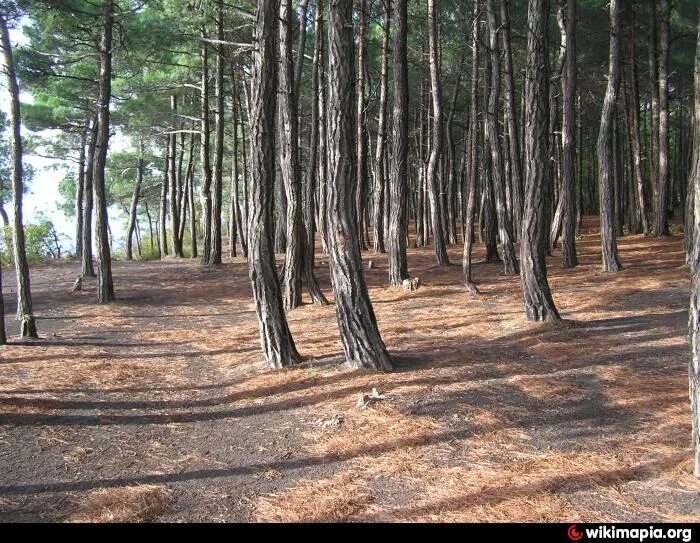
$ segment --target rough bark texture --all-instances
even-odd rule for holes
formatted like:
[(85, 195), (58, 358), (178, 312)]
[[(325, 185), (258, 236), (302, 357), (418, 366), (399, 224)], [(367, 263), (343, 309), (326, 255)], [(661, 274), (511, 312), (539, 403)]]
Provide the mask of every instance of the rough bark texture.
[(170, 151), (171, 137), (166, 138), (166, 148), (164, 162), (164, 171), (161, 186), (158, 222), (158, 242), (160, 258), (164, 259), (168, 253), (167, 242), (166, 224), (167, 210), (167, 200), (169, 189), (170, 155)]
[[(177, 155), (177, 134), (174, 133), (170, 135), (169, 170), (169, 176), (165, 176), (168, 181), (170, 198), (169, 201), (171, 233), (172, 252), (175, 257), (183, 257), (182, 240), (180, 236), (180, 216), (178, 202), (178, 178)], [(177, 117), (178, 104), (176, 95), (171, 95), (171, 109)]]
[(438, 265), (449, 265), (449, 260), (445, 243), (442, 222), (442, 207), (439, 200), (440, 199), (438, 182), (439, 165), (442, 154), (443, 139), (442, 104), (442, 86), (439, 70), (437, 27), (437, 13), (435, 0), (428, 0), (428, 20), (430, 76), (432, 97), (433, 120), (432, 135), (432, 145), (427, 170), (427, 185), (430, 204), (430, 213), (432, 220), (433, 241)]
[(700, 479), (700, 245), (700, 98), (700, 22), (698, 28), (698, 38), (695, 61), (694, 83), (695, 87), (694, 122), (694, 142), (693, 161), (691, 165), (691, 172), (688, 182), (690, 197), (691, 189), (694, 199), (692, 229), (693, 235), (691, 257), (691, 284), (689, 318), (689, 329), (691, 341), (691, 355), (689, 367), (689, 387), (691, 406), (692, 430), (692, 442), (694, 461), (694, 475)]
[[(366, 87), (367, 61), (367, 21), (368, 17), (366, 0), (359, 0), (358, 11), (358, 49), (357, 94), (357, 133), (356, 138), (357, 170), (357, 216), (358, 232), (363, 232), (364, 215), (369, 184), (368, 167), (368, 149)], [(363, 235), (359, 235), (358, 239), (361, 249), (367, 249)]]
[(512, 226), (506, 208), (506, 194), (503, 171), (503, 159), (498, 124), (498, 109), (500, 97), (500, 69), (497, 26), (494, 0), (486, 0), (488, 25), (489, 29), (489, 53), (491, 62), (486, 65), (491, 67), (484, 76), (485, 80), (490, 76), (490, 85), (486, 118), (486, 132), (491, 154), (491, 177), (495, 202), (498, 229), (505, 275), (514, 275), (518, 273), (518, 265), (513, 242)]
[(668, 87), (669, 73), (669, 0), (659, 0), (659, 19), (660, 23), (659, 44), (658, 80), (659, 88), (659, 104), (658, 159), (658, 199), (656, 207), (655, 224), (655, 235), (660, 236), (668, 235), (669, 177), (669, 91)]
[(651, 140), (649, 148), (651, 176), (652, 198), (652, 208), (654, 220), (654, 231), (657, 228), (656, 221), (658, 214), (657, 208), (659, 199), (659, 171), (658, 167), (659, 149), (659, 96), (658, 73), (656, 20), (657, 14), (657, 2), (648, 2), (648, 55), (650, 92), (651, 124)]
[(76, 197), (75, 213), (76, 221), (76, 237), (75, 256), (80, 257), (82, 253), (82, 247), (84, 216), (83, 217), (84, 209), (85, 178), (86, 150), (87, 138), (89, 130), (89, 123), (81, 133), (79, 157), (78, 162), (78, 174), (75, 197)]
[[(32, 303), (29, 270), (25, 247), (25, 240), (22, 211), (23, 179), (23, 150), (21, 134), (21, 119), (19, 95), (19, 89), (16, 77), (13, 54), (6, 19), (0, 13), (0, 35), (3, 52), (7, 86), (10, 96), (10, 110), (9, 121), (11, 129), (13, 216), (12, 240), (17, 286), (17, 317), (20, 322), (20, 337), (38, 338), (35, 320), (32, 309)], [(4, 317), (4, 311), (0, 316)]]
[(600, 218), (603, 271), (618, 271), (622, 269), (618, 256), (616, 238), (616, 221), (614, 211), (614, 188), (613, 184), (614, 166), (612, 154), (613, 136), (613, 120), (619, 86), (620, 74), (619, 45), (620, 41), (619, 28), (619, 0), (610, 0), (610, 36), (609, 69), (608, 83), (604, 100), (597, 145), (600, 189)]
[(553, 301), (547, 279), (545, 255), (545, 245), (542, 240), (547, 239), (546, 232), (549, 223), (544, 221), (544, 207), (545, 203), (543, 191), (547, 175), (547, 134), (548, 130), (546, 64), (547, 55), (545, 35), (547, 26), (548, 6), (547, 0), (530, 0), (528, 6), (527, 61), (525, 83), (525, 176), (524, 209), (520, 249), (521, 281), (526, 317), (532, 321), (556, 321), (560, 318)]
[(330, 0), (328, 32), (329, 52), (329, 110), (328, 115), (329, 131), (328, 234), (331, 279), (335, 297), (336, 313), (346, 361), (353, 366), (387, 370), (392, 370), (391, 361), (378, 330), (372, 305), (367, 291), (357, 239), (355, 196), (356, 187), (354, 167), (353, 140), (355, 131), (354, 98), (354, 61), (352, 19), (352, 0)]
[(276, 44), (278, 37), (277, 28), (279, 13), (279, 0), (260, 0), (257, 7), (255, 36), (256, 46), (254, 58), (250, 114), (252, 165), (253, 172), (250, 188), (250, 210), (248, 226), (249, 254), (249, 267), (255, 305), (258, 318), (263, 353), (269, 365), (275, 368), (285, 367), (301, 361), (297, 351), (284, 314), (280, 286), (275, 267), (272, 233), (272, 191), (274, 186), (275, 164), (275, 124), (277, 87), (276, 66)]
[(565, 30), (562, 34), (562, 45), (566, 55), (562, 81), (563, 108), (562, 115), (562, 181), (560, 198), (562, 209), (562, 267), (567, 268), (574, 267), (578, 264), (575, 245), (576, 231), (575, 180), (576, 148), (575, 135), (575, 108), (577, 67), (575, 33), (576, 0), (566, 0)]
[(391, 202), (388, 233), (389, 259), (389, 281), (391, 286), (401, 286), (404, 280), (409, 279), (406, 253), (408, 229), (407, 218), (407, 191), (408, 185), (407, 170), (408, 148), (408, 121), (409, 117), (408, 102), (407, 18), (407, 0), (395, 0), (394, 19), (395, 33), (393, 51), (393, 81), (394, 93), (390, 193)]
[(505, 114), (507, 120), (510, 170), (512, 197), (512, 218), (514, 235), (519, 236), (522, 219), (522, 211), (523, 203), (522, 199), (523, 183), (520, 141), (520, 135), (515, 106), (515, 92), (510, 31), (510, 17), (509, 0), (501, 0), (501, 28), (503, 48), (504, 70), (503, 74), (504, 84), (504, 92)]
[(109, 230), (105, 184), (105, 172), (110, 133), (110, 113), (112, 62), (112, 39), (114, 19), (114, 0), (103, 0), (103, 26), (100, 47), (100, 60), (98, 110), (98, 135), (93, 178), (95, 202), (95, 220), (98, 258), (98, 303), (110, 303), (115, 299), (113, 285), (111, 266), (111, 255), (109, 239)]

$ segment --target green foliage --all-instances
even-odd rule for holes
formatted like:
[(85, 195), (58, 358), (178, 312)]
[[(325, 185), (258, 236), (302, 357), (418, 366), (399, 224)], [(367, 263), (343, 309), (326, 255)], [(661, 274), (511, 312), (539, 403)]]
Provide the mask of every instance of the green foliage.
[[(27, 259), (30, 264), (36, 264), (48, 259), (54, 259), (62, 257), (60, 246), (60, 238), (52, 221), (41, 214), (36, 222), (29, 223), (24, 225), (25, 242)], [(10, 227), (3, 227), (0, 237), (0, 261), (4, 267), (11, 264), (13, 259), (12, 254), (12, 231)]]

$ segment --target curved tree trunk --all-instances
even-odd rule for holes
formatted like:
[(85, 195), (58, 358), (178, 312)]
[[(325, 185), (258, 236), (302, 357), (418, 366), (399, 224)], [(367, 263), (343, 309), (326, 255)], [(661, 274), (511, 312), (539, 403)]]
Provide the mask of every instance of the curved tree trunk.
[(543, 192), (547, 177), (548, 137), (546, 62), (547, 62), (546, 35), (548, 12), (547, 0), (530, 0), (528, 5), (527, 60), (525, 80), (525, 176), (524, 209), (520, 249), (521, 281), (526, 317), (531, 321), (559, 321), (560, 317), (553, 301), (547, 279), (545, 255), (545, 245), (542, 240), (547, 238), (546, 232), (550, 223), (544, 221), (545, 216), (544, 209), (545, 201)]
[(575, 132), (575, 109), (577, 66), (575, 35), (576, 0), (565, 0), (567, 5), (565, 24), (565, 29), (562, 33), (562, 46), (566, 54), (562, 80), (563, 109), (562, 116), (562, 182), (560, 199), (562, 207), (562, 267), (567, 268), (575, 267), (578, 263), (577, 258), (575, 241), (576, 235), (575, 176), (576, 151)]
[(486, 133), (490, 144), (492, 180), (496, 207), (496, 215), (505, 275), (514, 275), (518, 273), (518, 265), (513, 242), (512, 226), (507, 213), (506, 202), (506, 195), (503, 172), (503, 161), (498, 126), (498, 108), (500, 97), (500, 69), (496, 15), (495, 16), (494, 0), (486, 0), (488, 24), (489, 28), (489, 52), (491, 62), (486, 64), (488, 69), (484, 75), (485, 80), (490, 77), (490, 88), (486, 118)]
[(438, 183), (439, 165), (442, 154), (443, 139), (442, 104), (442, 87), (439, 70), (437, 35), (437, 13), (435, 0), (428, 0), (429, 59), (432, 99), (433, 116), (432, 145), (427, 170), (427, 183), (432, 224), (434, 246), (438, 265), (449, 265), (449, 259), (444, 240), (439, 190)]
[[(23, 148), (21, 134), (21, 118), (18, 83), (16, 78), (14, 61), (7, 23), (0, 13), (0, 35), (3, 53), (7, 85), (10, 96), (10, 113), (9, 118), (11, 129), (12, 163), (13, 226), (12, 232), (13, 238), (13, 253), (15, 265), (17, 285), (17, 317), (20, 322), (20, 333), (21, 337), (37, 338), (37, 330), (32, 308), (29, 268), (26, 256), (22, 198), (24, 189), (23, 182)], [(4, 309), (2, 316), (4, 318)]]
[(388, 236), (389, 256), (389, 281), (391, 286), (401, 286), (404, 280), (409, 279), (406, 249), (406, 242), (408, 234), (407, 205), (408, 175), (407, 177), (409, 104), (408, 87), (407, 29), (407, 0), (395, 0), (394, 17), (395, 33), (393, 53), (393, 79), (394, 93), (390, 193), (391, 204), (390, 211)]
[(260, 0), (257, 8), (255, 34), (257, 45), (254, 55), (252, 96), (250, 105), (251, 149), (252, 153), (251, 162), (253, 172), (250, 189), (250, 210), (248, 228), (250, 278), (252, 283), (254, 301), (258, 318), (262, 349), (268, 364), (275, 368), (285, 367), (300, 361), (283, 309), (280, 285), (276, 271), (272, 243), (272, 194), (275, 172), (275, 125), (277, 88), (276, 59), (277, 28), (279, 13), (279, 2), (275, 0)]
[(622, 269), (618, 256), (616, 238), (616, 221), (614, 213), (614, 203), (613, 170), (615, 166), (612, 159), (612, 149), (613, 141), (612, 126), (619, 85), (620, 76), (619, 45), (620, 41), (619, 30), (619, 9), (618, 0), (610, 0), (610, 18), (611, 22), (610, 33), (609, 72), (608, 82), (603, 107), (597, 145), (600, 186), (600, 224), (602, 247), (603, 271), (618, 271)]
[(367, 290), (357, 238), (355, 198), (356, 187), (354, 167), (353, 140), (355, 131), (354, 100), (354, 61), (352, 21), (352, 0), (330, 0), (328, 32), (329, 50), (329, 104), (332, 111), (328, 115), (330, 141), (329, 146), (328, 220), (329, 226), (328, 244), (329, 250), (331, 279), (335, 297), (336, 313), (346, 361), (353, 366), (387, 370), (392, 370), (391, 360), (378, 330), (372, 305)]

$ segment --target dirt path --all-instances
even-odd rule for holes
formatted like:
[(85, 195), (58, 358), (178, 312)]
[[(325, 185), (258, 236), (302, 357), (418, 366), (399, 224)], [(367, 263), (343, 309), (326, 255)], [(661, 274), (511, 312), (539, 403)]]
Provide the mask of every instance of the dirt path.
[[(559, 327), (527, 324), (522, 313), (518, 278), (500, 276), (499, 266), (476, 264), (475, 277), (483, 294), (474, 299), (462, 288), (460, 267), (435, 268), (431, 248), (409, 251), (410, 273), (421, 278), (422, 286), (415, 294), (386, 289), (386, 256), (365, 254), (378, 266), (366, 273), (381, 332), (398, 366), (393, 374), (350, 372), (342, 364), (333, 307), (306, 306), (289, 313), (290, 326), (306, 363), (291, 371), (273, 372), (262, 366), (246, 264), (238, 259), (211, 271), (191, 262), (114, 263), (118, 303), (103, 308), (94, 304), (94, 282), (81, 293), (68, 293), (79, 268), (74, 262), (32, 269), (32, 283), (41, 341), (0, 347), (0, 520), (467, 520), (696, 520), (700, 514), (700, 486), (690, 473), (686, 332), (688, 284), (680, 237), (658, 240), (630, 235), (619, 242), (624, 271), (614, 275), (600, 273), (596, 235), (588, 232), (579, 243), (581, 267), (562, 271), (557, 259), (550, 259), (550, 278), (556, 303), (567, 322)], [(388, 397), (370, 409), (357, 410), (356, 400), (375, 386)], [(330, 294), (327, 268), (319, 264), (320, 285)], [(13, 300), (12, 277), (5, 272), (5, 300)], [(11, 333), (16, 333), (11, 302), (5, 318)], [(450, 258), (460, 263), (461, 247), (452, 247)]]

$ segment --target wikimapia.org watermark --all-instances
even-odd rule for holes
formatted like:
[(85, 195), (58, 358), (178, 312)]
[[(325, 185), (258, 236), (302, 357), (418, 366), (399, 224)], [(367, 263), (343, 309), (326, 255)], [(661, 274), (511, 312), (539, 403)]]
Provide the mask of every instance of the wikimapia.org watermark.
[(677, 539), (686, 543), (692, 540), (692, 528), (659, 528), (651, 525), (647, 528), (621, 528), (614, 526), (600, 525), (595, 528), (584, 528), (580, 531), (576, 525), (571, 525), (568, 530), (568, 536), (573, 541), (579, 541), (583, 540), (585, 535), (585, 540), (606, 539), (620, 539), (633, 540), (641, 542), (652, 539)]

